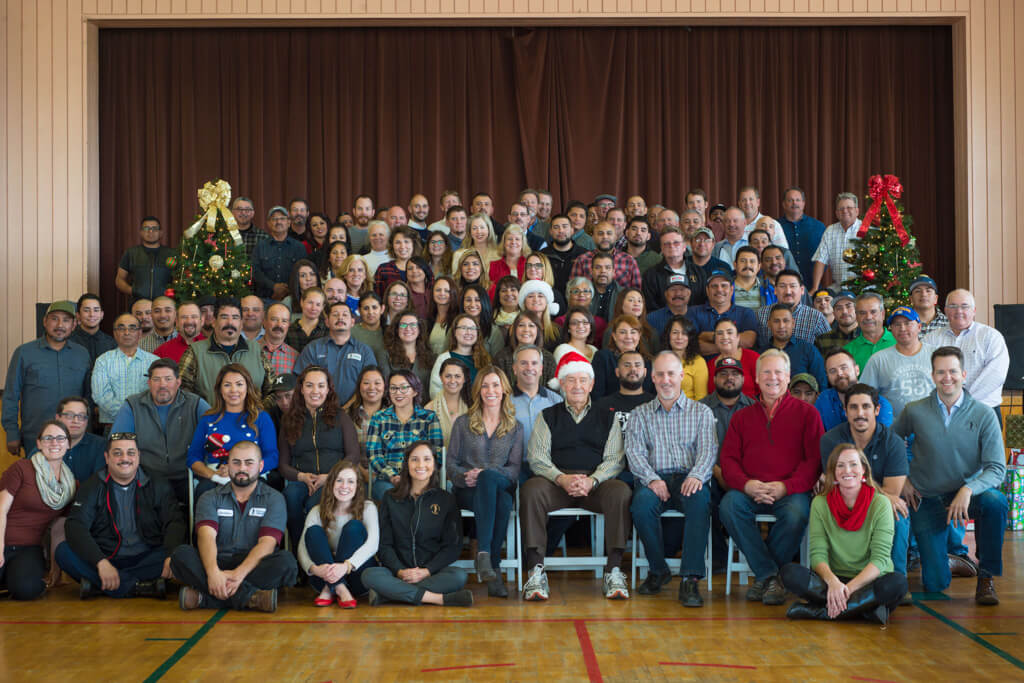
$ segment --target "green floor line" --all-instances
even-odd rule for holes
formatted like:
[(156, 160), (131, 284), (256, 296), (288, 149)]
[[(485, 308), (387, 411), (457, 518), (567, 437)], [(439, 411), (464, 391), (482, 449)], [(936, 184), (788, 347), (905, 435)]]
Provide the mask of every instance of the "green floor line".
[(1010, 654), (964, 628), (952, 620), (938, 612), (914, 599), (914, 605), (923, 611), (929, 614), (953, 629), (974, 641), (1018, 668), (1024, 670), (1024, 662), (1023, 662)]
[(222, 617), (226, 615), (228, 611), (222, 608), (212, 615), (210, 619), (197, 630), (195, 634), (187, 640), (159, 667), (148, 677), (144, 681), (144, 683), (154, 683), (159, 680), (205, 636)]

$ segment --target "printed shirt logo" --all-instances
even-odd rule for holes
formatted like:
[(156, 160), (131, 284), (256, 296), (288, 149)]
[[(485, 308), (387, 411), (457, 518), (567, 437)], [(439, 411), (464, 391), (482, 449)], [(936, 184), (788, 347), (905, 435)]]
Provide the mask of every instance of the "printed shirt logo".
[(431, 504), (430, 509), (432, 514), (436, 516), (439, 515), (440, 510), (440, 506), (439, 505), (435, 503), (436, 504)]

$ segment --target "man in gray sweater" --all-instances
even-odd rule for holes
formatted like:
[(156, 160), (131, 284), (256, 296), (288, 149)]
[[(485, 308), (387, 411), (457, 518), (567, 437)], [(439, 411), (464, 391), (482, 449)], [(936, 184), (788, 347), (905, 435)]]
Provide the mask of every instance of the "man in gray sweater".
[(946, 552), (946, 526), (951, 523), (958, 525), (974, 520), (979, 564), (976, 602), (980, 605), (999, 604), (992, 577), (1002, 574), (1002, 548), (1008, 508), (1006, 498), (997, 488), (1005, 475), (1004, 448), (1000, 429), (992, 409), (971, 397), (964, 389), (963, 352), (956, 347), (944, 346), (932, 352), (932, 375), (936, 388), (928, 397), (908, 404), (893, 426), (900, 436), (914, 435), (909, 477), (902, 494), (911, 504), (911, 526), (918, 540), (922, 564), (922, 578), (926, 592), (938, 592), (948, 588), (951, 579)]

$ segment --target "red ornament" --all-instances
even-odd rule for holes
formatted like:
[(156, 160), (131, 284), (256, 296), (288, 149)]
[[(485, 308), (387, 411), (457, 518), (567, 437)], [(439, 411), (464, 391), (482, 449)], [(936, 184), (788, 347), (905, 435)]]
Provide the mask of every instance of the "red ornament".
[(919, 267), (923, 265), (921, 262), (916, 262), (907, 264), (910, 268), (915, 268)]
[(168, 297), (173, 298), (175, 297), (175, 290), (172, 288), (167, 288), (164, 293), (164, 295)]
[(893, 279), (887, 283), (886, 288), (890, 290), (891, 290), (893, 289), (899, 285), (899, 281), (895, 278)]
[(875, 280), (876, 274), (873, 269), (865, 269), (862, 273), (863, 277), (868, 280), (873, 281)]

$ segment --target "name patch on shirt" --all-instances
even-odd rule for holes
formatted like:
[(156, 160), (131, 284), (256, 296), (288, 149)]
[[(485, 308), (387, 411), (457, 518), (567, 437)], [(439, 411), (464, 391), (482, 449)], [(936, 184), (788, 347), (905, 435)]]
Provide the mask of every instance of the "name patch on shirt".
[(217, 517), (233, 517), (235, 511), (231, 509), (217, 509)]
[(346, 355), (346, 359), (356, 361), (361, 361), (362, 357), (360, 353), (355, 352), (351, 352)]
[(266, 513), (266, 507), (254, 507), (249, 509), (249, 516), (258, 517), (264, 517)]

